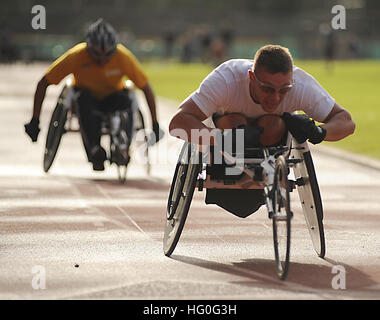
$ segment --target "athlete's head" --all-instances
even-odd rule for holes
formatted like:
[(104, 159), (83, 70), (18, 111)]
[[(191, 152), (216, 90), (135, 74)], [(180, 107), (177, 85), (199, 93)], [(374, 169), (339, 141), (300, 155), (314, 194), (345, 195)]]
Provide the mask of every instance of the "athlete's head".
[(97, 64), (102, 65), (106, 64), (111, 58), (114, 54), (117, 48), (118, 38), (116, 33), (112, 26), (104, 21), (101, 17), (95, 23), (91, 24), (86, 35), (87, 49), (91, 57), (95, 60)]
[(249, 70), (250, 86), (249, 86), (251, 95), (255, 102), (260, 103), (264, 111), (271, 113), (275, 111), (286, 95), (291, 89), (293, 85), (293, 62), (291, 54), (287, 48), (277, 45), (266, 45), (258, 50), (255, 55), (252, 70)]

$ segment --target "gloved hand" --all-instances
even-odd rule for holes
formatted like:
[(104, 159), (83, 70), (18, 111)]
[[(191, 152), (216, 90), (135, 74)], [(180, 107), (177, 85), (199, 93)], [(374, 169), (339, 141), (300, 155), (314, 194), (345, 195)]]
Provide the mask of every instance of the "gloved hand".
[(32, 142), (36, 142), (40, 131), (39, 124), (39, 119), (32, 117), (31, 121), (28, 123), (24, 125), (25, 129), (25, 131), (30, 137), (32, 141)]
[(153, 122), (152, 127), (153, 131), (149, 137), (148, 140), (148, 145), (151, 146), (158, 142), (159, 140), (163, 138), (164, 134), (164, 131), (159, 127), (159, 123), (157, 122)]
[(237, 130), (245, 130), (243, 131), (244, 141), (244, 147), (255, 147), (259, 146), (260, 137), (261, 133), (265, 130), (261, 127), (254, 127), (243, 125), (241, 125), (236, 128), (231, 129), (227, 129), (223, 131), (223, 149), (226, 149), (226, 143), (228, 143), (232, 140), (232, 149), (228, 148), (230, 150), (235, 151), (236, 143), (239, 143), (239, 141), (236, 141), (237, 135)]
[(326, 135), (326, 131), (323, 127), (315, 125), (315, 122), (307, 116), (303, 114), (299, 114), (293, 115), (287, 112), (286, 112), (281, 116), (284, 121), (289, 131), (292, 135), (297, 141), (299, 143), (303, 143), (307, 140), (314, 144), (317, 144), (323, 141)]

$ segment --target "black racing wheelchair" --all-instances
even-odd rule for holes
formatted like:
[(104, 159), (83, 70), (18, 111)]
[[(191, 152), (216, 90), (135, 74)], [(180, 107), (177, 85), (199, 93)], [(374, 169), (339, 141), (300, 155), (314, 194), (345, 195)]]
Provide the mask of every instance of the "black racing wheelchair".
[[(236, 175), (234, 179), (214, 179), (210, 173), (213, 165), (206, 159), (205, 154), (199, 151), (199, 146), (191, 143), (185, 142), (180, 153), (175, 169), (169, 193), (163, 242), (163, 248), (165, 256), (171, 256), (180, 238), (191, 204), (194, 192), (196, 188), (200, 191), (204, 189), (263, 189), (268, 216), (272, 221), (275, 264), (278, 277), (282, 280), (286, 278), (289, 270), (291, 235), (291, 221), (293, 216), (289, 194), (293, 189), (297, 189), (308, 228), (315, 251), (319, 257), (323, 258), (325, 254), (325, 240), (323, 222), (323, 208), (319, 188), (312, 158), (307, 142), (299, 145), (289, 133), (285, 145), (275, 147), (253, 148), (244, 148), (243, 157), (232, 157), (229, 153), (221, 152), (228, 166), (234, 165), (235, 169), (240, 170), (240, 174)], [(294, 174), (292, 178), (289, 177), (290, 172), (289, 168), (292, 168)], [(249, 158), (248, 153), (255, 155)]]
[[(143, 115), (138, 105), (133, 84), (129, 79), (126, 83), (126, 87), (132, 101), (133, 119), (133, 126), (132, 130), (128, 130), (128, 126), (131, 122), (127, 118), (131, 116), (128, 112), (119, 110), (111, 113), (104, 113), (96, 111), (97, 116), (101, 117), (101, 132), (102, 136), (108, 136), (109, 140), (109, 148), (107, 151), (107, 159), (111, 164), (115, 164), (117, 168), (118, 180), (122, 183), (126, 181), (127, 167), (129, 162), (128, 149), (131, 148), (129, 152), (132, 153), (138, 150), (141, 162), (146, 166), (146, 173), (150, 175), (150, 168), (148, 138), (146, 131)], [(52, 114), (46, 139), (43, 163), (44, 172), (48, 172), (52, 165), (55, 158), (63, 135), (70, 132), (78, 132), (80, 131), (77, 119), (76, 104), (76, 95), (70, 81), (68, 81), (63, 88), (60, 94)], [(117, 148), (118, 154), (124, 158), (124, 161), (113, 160), (111, 156)], [(132, 132), (132, 137), (129, 136), (128, 132)]]

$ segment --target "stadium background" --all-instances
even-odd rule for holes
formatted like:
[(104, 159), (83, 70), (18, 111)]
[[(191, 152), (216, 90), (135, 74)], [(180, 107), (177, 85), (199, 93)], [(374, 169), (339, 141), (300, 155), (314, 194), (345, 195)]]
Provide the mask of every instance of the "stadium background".
[[(0, 29), (1, 61), (20, 60), (28, 61), (51, 60), (57, 57), (74, 44), (82, 40), (88, 24), (101, 16), (110, 22), (118, 30), (122, 42), (133, 50), (142, 59), (165, 57), (177, 58), (184, 62), (188, 62), (207, 59), (202, 49), (217, 39), (222, 40), (225, 47), (223, 54), (227, 56), (240, 57), (249, 57), (256, 48), (265, 43), (279, 43), (290, 48), (295, 58), (302, 59), (325, 59), (328, 46), (333, 46), (334, 56), (339, 59), (373, 59), (380, 58), (380, 39), (377, 32), (380, 28), (380, 2), (375, 0), (330, 0), (312, 1), (290, 0), (285, 1), (267, 0), (236, 0), (232, 1), (216, 0), (138, 0), (133, 1), (113, 0), (106, 1), (96, 0), (39, 1), (23, 0), (2, 0), (0, 4)], [(331, 30), (331, 19), (335, 16), (331, 12), (332, 6), (342, 4), (346, 10), (346, 30)], [(35, 5), (43, 5), (46, 10), (46, 30), (34, 30), (31, 26), (32, 15), (31, 8)], [(220, 41), (214, 43), (214, 50), (220, 49)]]

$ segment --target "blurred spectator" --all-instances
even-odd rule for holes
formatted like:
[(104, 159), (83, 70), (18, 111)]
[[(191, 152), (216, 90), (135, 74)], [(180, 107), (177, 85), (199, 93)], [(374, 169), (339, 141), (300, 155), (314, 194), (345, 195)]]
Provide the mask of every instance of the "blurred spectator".
[(333, 31), (330, 31), (327, 35), (325, 49), (324, 56), (325, 54), (326, 67), (329, 72), (332, 72), (334, 59), (336, 58), (337, 44), (337, 40), (335, 35)]
[(208, 24), (201, 24), (199, 25), (193, 25), (187, 29), (182, 37), (182, 47), (181, 62), (187, 63), (195, 60), (199, 60), (204, 63), (210, 63), (214, 65), (218, 65), (224, 61), (225, 61), (228, 56), (229, 50), (232, 42), (233, 36), (232, 30), (225, 28), (218, 32), (214, 31)]
[(164, 58), (168, 59), (172, 57), (173, 55), (174, 46), (176, 38), (176, 34), (174, 31), (170, 30), (166, 30), (164, 33), (163, 37), (164, 47)]
[(14, 45), (12, 44), (10, 31), (5, 27), (0, 27), (0, 62), (3, 63), (8, 63), (13, 62), (18, 59), (17, 55), (17, 51)]
[(230, 51), (233, 43), (234, 37), (234, 33), (232, 29), (228, 27), (224, 27), (224, 29), (223, 27), (220, 33), (221, 37), (221, 38), (225, 46), (225, 53), (227, 57), (228, 58), (229, 58), (231, 54)]
[(348, 50), (349, 56), (351, 59), (355, 59), (360, 58), (361, 50), (360, 45), (360, 41), (358, 37), (354, 34), (350, 34), (348, 38)]

